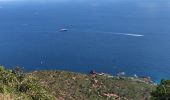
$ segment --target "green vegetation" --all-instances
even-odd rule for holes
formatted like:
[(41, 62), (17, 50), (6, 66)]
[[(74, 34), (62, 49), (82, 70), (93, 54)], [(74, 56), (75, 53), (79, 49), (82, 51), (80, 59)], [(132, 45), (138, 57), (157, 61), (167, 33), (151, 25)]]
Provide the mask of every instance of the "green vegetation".
[(1, 66), (0, 67), (0, 100), (151, 100), (170, 100), (170, 80), (162, 80), (160, 84), (161, 85), (155, 85), (149, 81), (145, 78), (128, 77), (116, 76), (112, 76), (108, 74), (101, 74), (95, 73), (90, 75), (70, 72), (60, 71), (36, 71), (29, 73), (24, 73), (22, 68), (17, 67), (12, 70), (8, 70)]
[(46, 88), (40, 84), (38, 82), (34, 77), (24, 74), (22, 69), (18, 67), (12, 70), (7, 70), (2, 66), (0, 66), (0, 100), (54, 100), (55, 98), (47, 92)]
[(152, 97), (152, 100), (170, 100), (170, 80), (161, 80), (161, 81), (160, 85), (158, 85), (156, 90), (151, 93)]
[(55, 96), (59, 98), (59, 100), (107, 100), (105, 99), (114, 100), (149, 100), (150, 98), (150, 92), (156, 88), (156, 86), (150, 83), (144, 82), (142, 79), (130, 77), (124, 77), (118, 78), (120, 77), (114, 77), (110, 75), (105, 74), (101, 75), (100, 74), (90, 75), (61, 71), (36, 71), (32, 73), (31, 74), (44, 84), (52, 91)]

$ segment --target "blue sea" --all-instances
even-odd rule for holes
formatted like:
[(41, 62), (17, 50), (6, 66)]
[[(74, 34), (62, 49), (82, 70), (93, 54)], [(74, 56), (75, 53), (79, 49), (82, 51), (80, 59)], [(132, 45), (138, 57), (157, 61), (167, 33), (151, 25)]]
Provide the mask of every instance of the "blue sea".
[[(87, 73), (91, 70), (95, 70), (99, 72), (109, 73), (114, 75), (119, 72), (124, 72), (129, 76), (136, 74), (139, 76), (149, 76), (156, 82), (163, 78), (167, 79), (170, 78), (170, 0), (33, 0), (0, 0), (0, 64), (12, 69), (15, 66), (20, 66), (29, 71), (34, 70), (64, 70), (85, 73)], [(68, 29), (68, 32), (60, 32), (59, 29)]]

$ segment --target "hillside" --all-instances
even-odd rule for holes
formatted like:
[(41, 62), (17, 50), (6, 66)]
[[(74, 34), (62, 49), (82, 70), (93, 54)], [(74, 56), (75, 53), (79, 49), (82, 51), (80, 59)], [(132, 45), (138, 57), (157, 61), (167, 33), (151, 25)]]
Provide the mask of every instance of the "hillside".
[(29, 73), (24, 73), (23, 70), (18, 67), (12, 70), (8, 70), (1, 66), (0, 69), (0, 100), (107, 100), (149, 100), (151, 91), (156, 89), (156, 86), (152, 84), (147, 82), (143, 79), (131, 77), (123, 77), (113, 76), (106, 74), (102, 73), (102, 74), (95, 73), (91, 74), (83, 74), (71, 72), (61, 71), (36, 71)]
[(116, 100), (149, 100), (150, 96), (150, 92), (155, 89), (156, 86), (152, 84), (145, 82), (141, 79), (132, 77), (114, 77), (110, 75), (104, 74), (93, 74), (89, 75), (77, 73), (61, 71), (36, 71), (30, 74), (37, 78), (40, 82), (49, 88), (50, 92), (51, 90), (55, 96), (59, 98), (59, 100), (103, 100), (107, 99)]
[(37, 79), (32, 76), (28, 75), (27, 76), (24, 72), (23, 74), (23, 70), (18, 67), (12, 70), (8, 70), (6, 69), (2, 66), (0, 66), (0, 100), (56, 100), (56, 98), (51, 94), (50, 93), (47, 88), (38, 82)]

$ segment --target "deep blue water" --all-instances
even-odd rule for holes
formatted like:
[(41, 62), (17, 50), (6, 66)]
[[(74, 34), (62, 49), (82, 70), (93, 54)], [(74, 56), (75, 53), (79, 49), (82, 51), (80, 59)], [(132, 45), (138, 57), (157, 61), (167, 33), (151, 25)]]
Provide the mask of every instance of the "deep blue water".
[[(26, 70), (47, 69), (67, 70), (86, 73), (93, 69), (99, 72), (109, 73), (114, 75), (118, 72), (123, 71), (128, 75), (136, 74), (140, 76), (151, 76), (153, 80), (157, 81), (162, 78), (170, 78), (170, 1), (166, 0), (62, 0), (57, 0), (56, 2), (52, 1), (33, 2), (29, 1), (21, 2), (0, 2), (0, 64), (10, 67), (15, 66), (23, 66)], [(57, 31), (62, 28), (67, 28), (69, 32), (59, 32)]]

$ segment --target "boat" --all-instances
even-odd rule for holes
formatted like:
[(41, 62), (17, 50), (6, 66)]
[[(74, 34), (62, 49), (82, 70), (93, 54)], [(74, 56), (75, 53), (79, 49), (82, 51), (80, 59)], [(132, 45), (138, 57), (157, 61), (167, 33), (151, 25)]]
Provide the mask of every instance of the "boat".
[(64, 32), (68, 31), (68, 29), (60, 29), (59, 32)]

